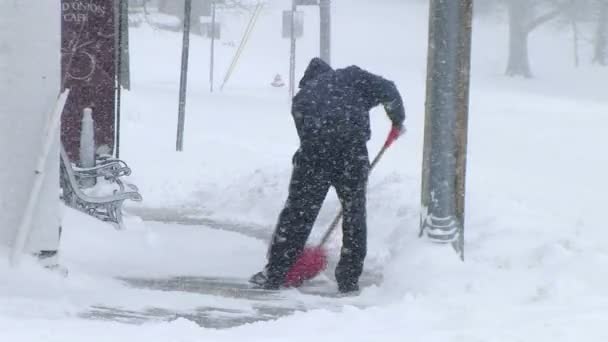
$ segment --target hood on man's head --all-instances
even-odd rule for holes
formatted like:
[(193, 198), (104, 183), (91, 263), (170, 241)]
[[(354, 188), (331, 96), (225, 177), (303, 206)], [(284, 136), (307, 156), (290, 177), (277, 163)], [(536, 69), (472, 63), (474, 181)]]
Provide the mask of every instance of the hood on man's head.
[(310, 62), (304, 73), (304, 75), (299, 83), (299, 88), (304, 87), (306, 83), (316, 78), (320, 75), (329, 71), (334, 71), (326, 62), (319, 58), (315, 56)]

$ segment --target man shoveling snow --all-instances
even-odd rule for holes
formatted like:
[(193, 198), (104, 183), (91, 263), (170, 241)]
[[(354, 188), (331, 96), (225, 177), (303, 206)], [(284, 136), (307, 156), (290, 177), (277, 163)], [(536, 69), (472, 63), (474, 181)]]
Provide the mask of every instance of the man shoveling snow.
[[(339, 291), (343, 293), (358, 291), (358, 282), (361, 274), (366, 253), (366, 187), (370, 165), (366, 143), (371, 137), (369, 110), (382, 103), (392, 124), (391, 136), (395, 138), (402, 132), (405, 113), (402, 99), (393, 82), (354, 66), (334, 70), (320, 58), (313, 58), (309, 64), (299, 84), (300, 89), (293, 99), (292, 114), (300, 140), (300, 146), (293, 158), (293, 168), (287, 200), (278, 220), (268, 253), (268, 261), (263, 271), (254, 275), (249, 281), (257, 287), (268, 289), (278, 289), (285, 284), (287, 275), (302, 252), (330, 186), (334, 187), (342, 205), (344, 217), (341, 255), (335, 273)], [(320, 271), (325, 266), (323, 250), (312, 256), (318, 261), (314, 266)]]

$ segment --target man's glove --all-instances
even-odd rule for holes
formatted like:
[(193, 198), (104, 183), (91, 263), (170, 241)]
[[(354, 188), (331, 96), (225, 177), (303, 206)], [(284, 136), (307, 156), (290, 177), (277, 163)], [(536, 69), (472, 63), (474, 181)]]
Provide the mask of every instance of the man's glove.
[(384, 146), (389, 147), (394, 141), (398, 139), (401, 134), (405, 133), (406, 129), (403, 125), (397, 126), (393, 125), (389, 133)]

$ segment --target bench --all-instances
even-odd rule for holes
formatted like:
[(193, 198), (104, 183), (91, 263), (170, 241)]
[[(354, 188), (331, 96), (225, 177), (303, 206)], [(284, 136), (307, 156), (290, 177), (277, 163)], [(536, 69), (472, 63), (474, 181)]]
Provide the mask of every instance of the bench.
[[(124, 229), (122, 207), (125, 200), (141, 201), (142, 199), (137, 187), (122, 180), (121, 176), (127, 176), (132, 172), (124, 161), (106, 156), (97, 161), (97, 166), (89, 168), (81, 168), (72, 164), (62, 144), (61, 145), (61, 177), (62, 199), (68, 206), (106, 222), (112, 223), (116, 229)], [(94, 178), (101, 183), (94, 188), (86, 191), (81, 188), (81, 181)], [(104, 194), (97, 190), (105, 190)]]

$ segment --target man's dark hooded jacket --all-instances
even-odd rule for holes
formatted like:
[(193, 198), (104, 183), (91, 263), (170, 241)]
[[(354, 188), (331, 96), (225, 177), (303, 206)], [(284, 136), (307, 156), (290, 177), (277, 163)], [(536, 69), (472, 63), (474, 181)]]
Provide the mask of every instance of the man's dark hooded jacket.
[(394, 83), (381, 77), (368, 72), (356, 66), (352, 66), (342, 69), (333, 70), (329, 65), (319, 58), (313, 58), (307, 68), (304, 75), (299, 84), (300, 89), (293, 100), (292, 114), (302, 144), (321, 142), (327, 139), (361, 142), (365, 142), (370, 139), (369, 111), (376, 106), (382, 104), (394, 126), (401, 127), (405, 118), (405, 114), (402, 99)]

